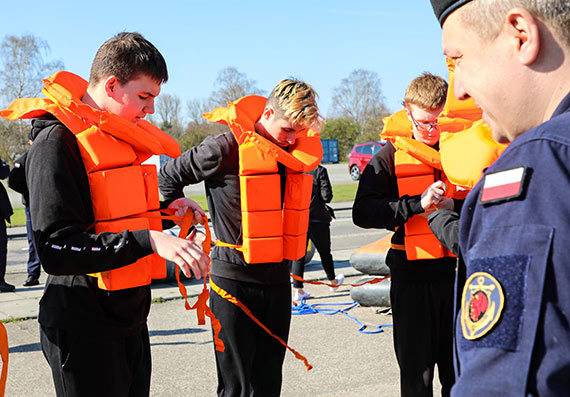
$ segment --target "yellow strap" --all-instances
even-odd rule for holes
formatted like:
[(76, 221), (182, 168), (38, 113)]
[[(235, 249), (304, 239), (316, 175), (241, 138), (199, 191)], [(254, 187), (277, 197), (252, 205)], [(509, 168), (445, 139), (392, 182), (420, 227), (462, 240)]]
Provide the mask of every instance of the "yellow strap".
[(217, 246), (233, 248), (239, 251), (243, 252), (244, 248), (243, 249), (243, 245), (238, 245), (226, 243), (219, 240), (217, 240), (216, 244)]

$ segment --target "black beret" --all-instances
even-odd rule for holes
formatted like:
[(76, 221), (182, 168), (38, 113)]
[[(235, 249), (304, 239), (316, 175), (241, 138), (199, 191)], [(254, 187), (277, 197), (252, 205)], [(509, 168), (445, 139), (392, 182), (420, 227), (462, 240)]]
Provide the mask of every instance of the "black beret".
[(472, 0), (431, 0), (432, 7), (437, 18), (442, 27), (445, 20), (452, 12), (461, 7)]

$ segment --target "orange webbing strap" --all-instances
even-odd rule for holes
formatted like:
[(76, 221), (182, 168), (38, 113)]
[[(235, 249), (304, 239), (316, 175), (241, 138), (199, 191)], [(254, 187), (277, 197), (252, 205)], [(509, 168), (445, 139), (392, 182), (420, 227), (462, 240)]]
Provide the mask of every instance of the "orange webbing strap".
[(0, 378), (0, 397), (3, 397), (5, 394), (5, 390), (7, 378), (9, 349), (8, 343), (7, 332), (5, 327), (3, 323), (0, 323), (0, 351), (2, 363), (2, 370)]
[[(188, 301), (188, 296), (186, 288), (181, 282), (178, 269), (176, 269), (175, 274), (180, 293), (185, 300), (185, 306), (186, 310), (196, 310), (199, 325), (205, 325), (205, 316), (209, 317), (214, 334), (213, 338), (214, 340), (215, 350), (224, 352), (225, 348), (223, 341), (219, 337), (221, 326), (220, 321), (216, 318), (211, 310), (207, 305), (207, 303), (209, 296), (209, 292), (206, 281), (206, 275), (203, 279), (203, 289), (194, 305), (191, 307)], [(188, 234), (189, 230), (192, 225), (193, 215), (192, 211), (188, 210), (185, 215), (180, 229), (179, 238), (185, 238)], [(205, 227), (206, 237), (202, 245), (203, 250), (209, 258), (211, 241), (211, 233), (209, 228), (207, 219), (205, 219)]]
[(313, 368), (312, 366), (305, 357), (289, 346), (287, 344), (283, 339), (278, 336), (274, 334), (253, 315), (249, 309), (241, 302), (226, 291), (221, 288), (214, 283), (210, 277), (210, 285), (213, 290), (224, 299), (230, 302), (239, 307), (242, 311), (271, 336), (281, 343), (284, 346), (294, 354), (297, 359), (302, 360), (305, 364), (307, 370), (311, 370)]
[(367, 284), (375, 284), (380, 282), (390, 277), (389, 275), (384, 277), (371, 280), (362, 283), (354, 284), (342, 283), (344, 284), (334, 284), (317, 281), (309, 281), (305, 280), (301, 277), (291, 274), (290, 275), (291, 277), (298, 281), (305, 283), (316, 285), (324, 285), (335, 288), (337, 287), (344, 286), (358, 287)]

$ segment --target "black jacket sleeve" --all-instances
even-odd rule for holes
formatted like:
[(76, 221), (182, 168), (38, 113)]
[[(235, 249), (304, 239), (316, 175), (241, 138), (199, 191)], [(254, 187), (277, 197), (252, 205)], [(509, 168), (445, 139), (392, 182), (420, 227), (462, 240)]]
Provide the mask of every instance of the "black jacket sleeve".
[[(153, 252), (150, 245), (148, 230), (129, 231), (125, 230), (119, 233), (106, 232), (95, 234), (93, 229), (94, 219), (88, 180), (78, 147), (73, 134), (57, 121), (47, 121), (48, 125), (43, 128), (29, 151), (26, 163), (26, 178), (30, 196), (30, 209), (36, 244), (42, 265), (47, 273), (55, 275), (79, 275), (115, 269), (132, 263)], [(42, 121), (34, 120), (35, 126), (42, 125)]]
[(429, 215), (428, 222), (430, 228), (434, 234), (443, 245), (456, 255), (459, 253), (459, 213), (448, 209), (440, 209)]
[(227, 141), (234, 139), (231, 133), (207, 137), (200, 145), (185, 152), (179, 157), (169, 161), (161, 167), (159, 175), (159, 189), (164, 198), (167, 203), (179, 198), (184, 197), (183, 188), (189, 185), (198, 183), (224, 171), (229, 166), (229, 160), (232, 156), (230, 152), (231, 144)]
[(10, 170), (9, 165), (4, 162), (4, 161), (0, 159), (0, 179), (5, 179), (9, 176)]
[(320, 194), (322, 199), (324, 203), (328, 203), (332, 201), (333, 195), (332, 186), (326, 168), (318, 165), (317, 172), (317, 179), (318, 185), (320, 189)]
[(8, 186), (15, 191), (27, 197), (28, 195), (28, 190), (26, 182), (25, 171), (25, 164), (28, 152), (27, 151), (14, 161), (14, 166), (10, 172), (8, 179)]
[[(1, 221), (5, 220), (10, 223), (10, 218), (13, 213), (13, 209), (9, 200), (9, 197), (3, 184), (0, 184), (0, 209)], [(8, 177), (10, 171), (10, 167), (0, 159), (0, 179), (4, 179)]]
[(364, 228), (375, 228), (393, 230), (405, 224), (409, 218), (424, 211), (421, 205), (419, 195), (413, 196), (405, 195), (399, 198), (394, 162), (395, 147), (388, 142), (382, 149), (375, 154), (363, 171), (359, 184), (352, 212), (353, 222), (357, 225)]

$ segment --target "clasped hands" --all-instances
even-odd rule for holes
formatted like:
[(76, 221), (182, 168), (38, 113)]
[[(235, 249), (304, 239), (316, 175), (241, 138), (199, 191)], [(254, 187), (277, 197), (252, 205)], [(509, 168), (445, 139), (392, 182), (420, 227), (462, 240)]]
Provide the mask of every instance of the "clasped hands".
[(429, 186), (421, 195), (421, 205), (424, 210), (424, 212), (418, 215), (428, 218), (427, 217), (438, 209), (454, 209), (454, 203), (452, 199), (444, 196), (447, 189), (445, 183), (439, 180)]

